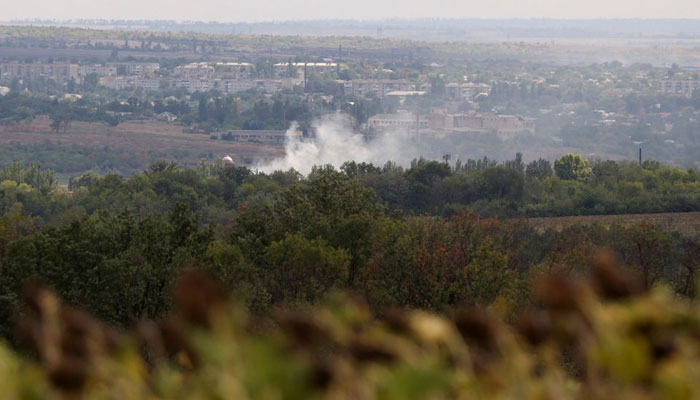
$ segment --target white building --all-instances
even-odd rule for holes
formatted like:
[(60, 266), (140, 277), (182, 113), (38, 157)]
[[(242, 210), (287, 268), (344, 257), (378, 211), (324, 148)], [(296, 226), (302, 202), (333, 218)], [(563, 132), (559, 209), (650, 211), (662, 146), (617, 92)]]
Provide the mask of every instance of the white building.
[(172, 122), (176, 121), (178, 117), (175, 115), (171, 113), (166, 111), (155, 116), (156, 119), (160, 121), (167, 122)]
[(420, 129), (429, 128), (428, 120), (423, 117), (418, 116), (414, 113), (406, 111), (401, 111), (391, 114), (380, 114), (370, 117), (367, 123), (367, 127), (370, 132), (401, 131), (412, 131), (416, 129), (416, 124), (417, 122)]
[[(221, 135), (221, 139), (238, 142), (253, 143), (272, 145), (284, 145), (288, 139), (288, 135), (287, 131), (277, 130), (237, 130), (233, 131), (229, 131)], [(300, 132), (294, 132), (293, 136), (301, 136)]]

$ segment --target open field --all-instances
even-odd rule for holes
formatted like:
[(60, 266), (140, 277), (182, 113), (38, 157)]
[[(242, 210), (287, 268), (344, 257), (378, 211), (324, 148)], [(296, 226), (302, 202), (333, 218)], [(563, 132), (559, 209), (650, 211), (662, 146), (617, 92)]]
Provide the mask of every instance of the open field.
[(534, 218), (528, 218), (528, 222), (537, 229), (552, 229), (559, 231), (570, 225), (589, 225), (598, 224), (604, 226), (608, 226), (614, 223), (618, 223), (624, 225), (632, 225), (642, 223), (648, 223), (658, 227), (665, 231), (671, 232), (676, 231), (685, 234), (697, 234), (700, 230), (700, 212), (688, 212), (684, 213), (633, 214), (615, 215), (581, 216), (552, 217)]
[[(48, 126), (40, 123), (0, 127), (0, 146), (9, 149), (26, 149), (25, 155), (18, 151), (2, 155), (3, 163), (17, 161), (26, 162), (40, 162), (48, 168), (54, 169), (59, 173), (79, 173), (92, 169), (101, 172), (115, 171), (128, 174), (143, 169), (152, 162), (161, 159), (175, 160), (183, 166), (194, 166), (202, 159), (217, 159), (229, 154), (237, 163), (247, 164), (283, 155), (284, 149), (254, 144), (238, 143), (210, 139), (209, 135), (183, 133), (181, 126), (151, 121), (127, 121), (114, 128), (101, 123), (73, 122), (66, 133), (53, 133)], [(51, 160), (42, 159), (42, 154), (51, 154), (64, 158)], [(66, 157), (84, 160), (70, 164)]]

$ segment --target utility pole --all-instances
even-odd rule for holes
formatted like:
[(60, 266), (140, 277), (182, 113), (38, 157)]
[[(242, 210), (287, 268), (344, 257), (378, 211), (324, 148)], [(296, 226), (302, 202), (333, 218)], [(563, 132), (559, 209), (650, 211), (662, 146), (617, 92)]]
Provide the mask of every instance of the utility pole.
[(307, 82), (308, 84), (307, 71), (307, 60), (305, 56), (304, 61), (304, 92), (307, 93), (308, 93)]
[(339, 40), (338, 53), (338, 59), (336, 63), (336, 74), (339, 74), (340, 72), (340, 65), (342, 62), (342, 44)]
[(271, 34), (268, 47), (268, 62), (270, 70), (269, 73), (270, 78), (274, 78), (274, 63), (272, 60), (272, 51), (273, 37)]
[(308, 93), (308, 89), (307, 85), (308, 81), (307, 76), (307, 62), (306, 49), (304, 49), (302, 55), (303, 53), (304, 72), (304, 92), (305, 94)]
[(420, 105), (416, 104), (416, 110), (415, 114), (416, 118), (415, 125), (415, 133), (416, 141), (420, 142), (420, 111), (419, 106)]
[(639, 151), (639, 164), (641, 167), (642, 163), (642, 149), (640, 146)]

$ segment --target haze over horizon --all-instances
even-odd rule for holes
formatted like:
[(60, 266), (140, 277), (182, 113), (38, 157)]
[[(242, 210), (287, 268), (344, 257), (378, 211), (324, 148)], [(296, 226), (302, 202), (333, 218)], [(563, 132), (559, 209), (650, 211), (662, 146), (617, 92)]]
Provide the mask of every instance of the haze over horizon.
[(393, 0), (378, 2), (366, 0), (356, 0), (350, 8), (347, 3), (334, 0), (261, 0), (254, 2), (234, 3), (223, 0), (207, 0), (194, 3), (178, 4), (163, 0), (154, 0), (147, 2), (128, 0), (117, 2), (101, 0), (65, 0), (61, 2), (46, 0), (28, 0), (4, 5), (2, 20), (33, 19), (114, 19), (237, 22), (256, 22), (331, 19), (348, 19), (371, 20), (395, 18), (533, 18), (575, 19), (596, 18), (700, 18), (700, 9), (694, 0), (674, 0), (669, 2), (620, 0), (615, 2), (592, 0), (585, 2), (570, 2), (565, 6), (558, 0), (495, 0), (490, 2), (445, 0), (433, 2), (428, 5), (420, 0)]

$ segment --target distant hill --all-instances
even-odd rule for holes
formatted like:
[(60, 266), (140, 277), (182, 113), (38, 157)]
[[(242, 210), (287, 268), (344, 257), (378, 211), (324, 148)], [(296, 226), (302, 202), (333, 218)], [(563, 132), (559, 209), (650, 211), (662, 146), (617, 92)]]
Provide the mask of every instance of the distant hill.
[(546, 40), (567, 39), (571, 40), (672, 38), (679, 39), (700, 39), (700, 20), (690, 19), (481, 19), (427, 19), (397, 19), (368, 21), (340, 20), (277, 21), (253, 23), (181, 22), (162, 20), (17, 20), (0, 23), (15, 25), (90, 27), (101, 29), (136, 30), (162, 32), (193, 32), (215, 34), (257, 34), (323, 36), (362, 36), (440, 41), (452, 40)]

